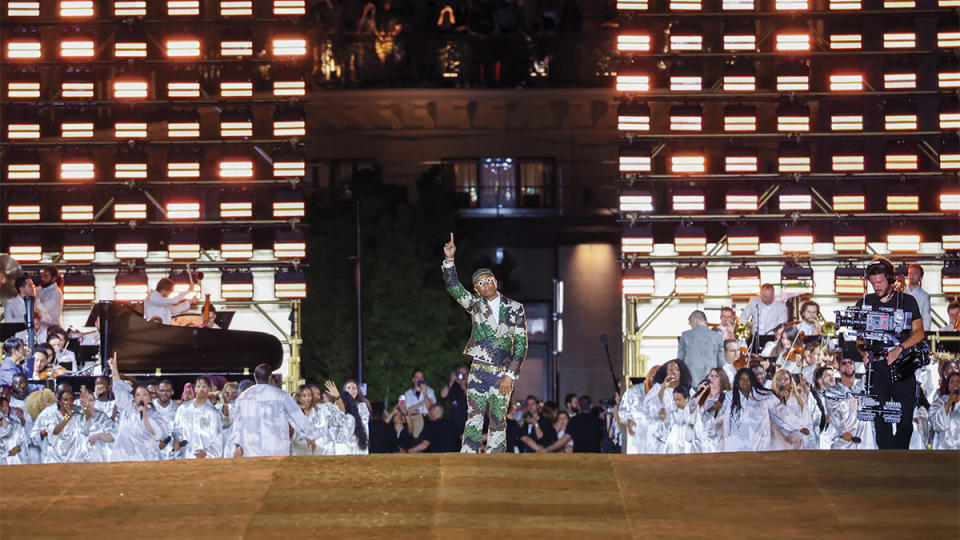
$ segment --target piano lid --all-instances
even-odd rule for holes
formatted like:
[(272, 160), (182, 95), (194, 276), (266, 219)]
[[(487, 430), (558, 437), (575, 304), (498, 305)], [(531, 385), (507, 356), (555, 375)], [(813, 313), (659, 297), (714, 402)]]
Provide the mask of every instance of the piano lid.
[[(146, 321), (134, 307), (126, 303), (105, 301), (108, 321), (106, 325), (108, 354), (117, 353), (119, 370), (124, 374), (153, 373), (158, 369), (163, 373), (211, 373), (238, 374), (247, 369), (251, 373), (258, 364), (267, 363), (275, 370), (281, 366), (283, 357), (282, 343), (274, 336), (263, 332), (170, 326)], [(100, 305), (94, 305), (90, 320), (97, 322)], [(101, 334), (105, 330), (101, 324)]]

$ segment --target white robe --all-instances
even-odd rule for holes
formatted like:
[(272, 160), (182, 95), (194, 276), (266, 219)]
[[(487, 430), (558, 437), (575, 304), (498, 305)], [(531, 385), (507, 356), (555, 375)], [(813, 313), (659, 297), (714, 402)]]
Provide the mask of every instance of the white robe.
[[(162, 406), (157, 399), (153, 399), (154, 409), (163, 416), (169, 425), (173, 426), (177, 410), (180, 404), (171, 399), (166, 407)], [(160, 460), (171, 460), (179, 457), (183, 457), (183, 448), (178, 452), (173, 452), (173, 442), (172, 438), (163, 449), (159, 449), (158, 454)]]
[(646, 440), (645, 449), (648, 454), (661, 454), (665, 452), (666, 439), (668, 430), (666, 420), (661, 420), (659, 416), (659, 410), (664, 409), (667, 419), (676, 407), (672, 395), (674, 391), (670, 388), (664, 389), (662, 400), (659, 396), (659, 391), (663, 385), (657, 382), (651, 388), (649, 393), (645, 396), (643, 408), (643, 412), (646, 419)]
[(668, 430), (667, 439), (664, 450), (668, 454), (686, 454), (693, 453), (694, 441), (694, 426), (697, 416), (697, 404), (692, 398), (688, 398), (686, 406), (682, 409), (674, 407), (668, 418)]
[(913, 415), (914, 426), (909, 445), (909, 450), (926, 450), (928, 444), (931, 440), (930, 432), (929, 411), (918, 404), (914, 409), (914, 417)]
[(223, 440), (221, 435), (222, 427), (222, 416), (207, 399), (198, 407), (195, 399), (181, 404), (176, 411), (172, 429), (173, 439), (170, 443), (186, 440), (187, 444), (182, 449), (182, 458), (195, 459), (197, 451), (204, 450), (209, 458), (222, 458)]
[(754, 390), (749, 397), (739, 396), (741, 407), (739, 411), (734, 411), (732, 406), (733, 398), (733, 392), (741, 392), (736, 390), (725, 391), (724, 406), (724, 452), (745, 451), (766, 451), (771, 450), (771, 411), (780, 401), (770, 393), (760, 393)]
[[(857, 381), (851, 390), (839, 382), (825, 392), (825, 401), (824, 405), (833, 427), (833, 438), (830, 448), (843, 450), (858, 449), (876, 449), (874, 426), (873, 422), (862, 421), (857, 418), (858, 406), (855, 394), (862, 391), (862, 381)], [(853, 436), (861, 439), (861, 443), (849, 442), (843, 439), (842, 435), (848, 432)]]
[(237, 413), (236, 401), (227, 404), (227, 414), (223, 414), (223, 404), (217, 405), (216, 408), (220, 412), (222, 419), (222, 424), (223, 428), (221, 433), (222, 443), (222, 456), (226, 458), (233, 457), (234, 447), (231, 447), (234, 419)]
[(46, 415), (42, 428), (47, 430), (47, 442), (42, 459), (42, 463), (107, 462), (112, 449), (112, 444), (99, 439), (94, 445), (90, 445), (89, 438), (96, 434), (107, 434), (114, 435), (115, 425), (113, 421), (102, 412), (94, 410), (93, 414), (89, 419), (80, 412), (74, 413), (71, 419), (57, 436), (52, 433), (63, 417), (58, 408), (55, 415)]
[[(624, 426), (623, 432), (625, 440), (625, 450), (627, 454), (644, 454), (646, 449), (647, 421), (643, 411), (643, 406), (645, 399), (645, 389), (643, 384), (634, 384), (622, 395), (619, 407), (619, 417)], [(635, 424), (634, 434), (630, 434), (627, 424), (632, 420)]]
[(808, 412), (798, 402), (795, 396), (791, 395), (785, 403), (779, 402), (771, 411), (771, 417), (773, 429), (771, 442), (773, 450), (800, 450), (806, 437), (800, 430), (806, 428), (812, 435), (813, 431)]
[(159, 442), (167, 437), (171, 428), (165, 417), (151, 407), (147, 408), (146, 414), (153, 431), (152, 435), (148, 430), (135, 405), (131, 387), (126, 381), (114, 381), (113, 389), (119, 414), (116, 438), (110, 458), (111, 462), (130, 461), (155, 461), (159, 459)]
[(36, 298), (43, 306), (50, 317), (52, 326), (62, 326), (62, 314), (64, 301), (62, 291), (56, 283), (51, 283), (49, 286), (38, 289), (36, 294)]
[(703, 406), (698, 408), (694, 430), (694, 451), (701, 453), (714, 453), (723, 451), (723, 407), (718, 411), (708, 412), (723, 395), (726, 400), (730, 397), (723, 392), (714, 397), (708, 397)]
[(317, 412), (313, 419), (320, 436), (315, 442), (317, 446), (316, 451), (316, 455), (336, 455), (335, 440), (337, 435), (335, 431), (339, 430), (343, 420), (344, 413), (335, 405), (331, 403), (319, 403), (314, 407)]
[(929, 418), (933, 433), (933, 450), (956, 450), (960, 449), (960, 408), (955, 404), (949, 412), (946, 411), (945, 406), (948, 396), (939, 396), (932, 404), (930, 409)]
[[(310, 439), (305, 435), (295, 431), (291, 440), (291, 455), (296, 456), (300, 456), (321, 455), (317, 453), (320, 448), (314, 440), (315, 449), (311, 449), (309, 443)], [(319, 422), (320, 412), (312, 406), (306, 415), (308, 421), (317, 426)]]
[(255, 384), (242, 393), (236, 400), (237, 412), (233, 420), (232, 445), (242, 447), (244, 457), (279, 456), (290, 456), (290, 440), (289, 427), (293, 426), (295, 430), (313, 439), (319, 438), (319, 434), (314, 426), (301, 411), (292, 396), (269, 384)]
[[(11, 465), (26, 464), (28, 455), (27, 452), (28, 448), (26, 434), (23, 426), (15, 415), (7, 416), (0, 414), (0, 465)], [(13, 456), (9, 456), (9, 452), (18, 446), (20, 447), (20, 452)]]

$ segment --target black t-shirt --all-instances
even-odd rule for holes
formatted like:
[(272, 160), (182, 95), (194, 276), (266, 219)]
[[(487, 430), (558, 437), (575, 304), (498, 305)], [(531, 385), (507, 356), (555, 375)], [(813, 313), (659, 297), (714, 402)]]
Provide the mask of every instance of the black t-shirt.
[[(533, 426), (525, 421), (521, 425), (522, 435), (528, 436), (541, 447), (547, 447), (557, 441), (557, 433), (551, 422), (541, 416), (538, 423), (543, 437), (536, 437), (536, 431)], [(521, 452), (528, 453), (533, 453), (534, 451), (521, 441), (519, 445)]]
[(566, 431), (573, 439), (575, 453), (600, 453), (605, 430), (603, 422), (600, 418), (589, 413), (584, 413), (575, 415), (569, 422)]
[(426, 420), (417, 443), (428, 440), (430, 443), (425, 452), (433, 453), (456, 452), (461, 449), (457, 444), (457, 440), (459, 436), (453, 423), (446, 419), (442, 418), (435, 421)]
[(869, 307), (874, 311), (883, 311), (900, 309), (905, 312), (906, 320), (909, 321), (904, 331), (898, 337), (900, 341), (906, 340), (912, 331), (911, 325), (914, 320), (922, 320), (918, 303), (915, 298), (911, 295), (896, 291), (888, 302), (881, 302), (877, 294), (873, 293), (868, 295), (863, 299), (857, 302), (856, 306), (859, 307), (865, 306)]
[(370, 430), (370, 434), (369, 449), (370, 453), (392, 453), (396, 451), (397, 447), (397, 440), (396, 433), (392, 426), (379, 419), (371, 419), (369, 424)]
[(467, 400), (465, 392), (458, 382), (450, 386), (448, 397), (450, 403), (449, 410), (449, 418), (458, 428), (462, 434), (466, 422), (467, 414)]

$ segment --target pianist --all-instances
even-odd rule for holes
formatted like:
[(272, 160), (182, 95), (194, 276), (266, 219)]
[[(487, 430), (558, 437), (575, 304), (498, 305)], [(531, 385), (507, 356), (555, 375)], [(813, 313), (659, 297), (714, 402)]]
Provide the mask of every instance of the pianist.
[(176, 295), (170, 296), (174, 288), (174, 282), (168, 278), (162, 278), (157, 284), (155, 290), (150, 292), (144, 303), (144, 320), (170, 325), (173, 316), (185, 312), (190, 306), (190, 301), (187, 297), (193, 288), (192, 279), (190, 289)]
[[(46, 340), (47, 328), (55, 323), (55, 322), (41, 302), (36, 300), (37, 292), (33, 279), (26, 274), (17, 278), (14, 283), (18, 294), (6, 302), (4, 310), (4, 320), (9, 323), (26, 323), (26, 297), (34, 297), (34, 319), (36, 342), (42, 342)], [(16, 335), (26, 341), (27, 330), (23, 330)]]

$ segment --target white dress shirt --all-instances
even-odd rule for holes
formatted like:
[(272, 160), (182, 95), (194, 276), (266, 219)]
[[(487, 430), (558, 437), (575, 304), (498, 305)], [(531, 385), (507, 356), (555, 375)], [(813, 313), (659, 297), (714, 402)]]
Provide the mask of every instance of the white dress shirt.
[[(12, 298), (6, 302), (4, 310), (4, 322), (13, 323), (19, 322), (26, 323), (26, 309), (24, 298), (18, 295)], [(47, 328), (52, 325), (54, 321), (42, 303), (37, 299), (34, 303), (35, 311), (39, 311), (40, 315), (34, 318), (35, 332), (35, 338), (36, 342), (45, 342)], [(25, 342), (26, 331), (18, 332), (16, 337), (21, 337)]]
[(62, 291), (56, 283), (51, 283), (50, 285), (38, 290), (36, 294), (37, 300), (43, 305), (50, 317), (53, 325), (62, 326), (62, 315), (64, 299)]
[(930, 331), (932, 321), (931, 314), (930, 295), (922, 289), (922, 286), (910, 287), (908, 284), (903, 291), (912, 296), (916, 299), (919, 308), (923, 323), (924, 331)]
[[(405, 406), (408, 406), (408, 414), (428, 414), (428, 408), (426, 403), (422, 404), (415, 409), (410, 409), (409, 407), (421, 402), (424, 398), (423, 392), (416, 392), (412, 389), (408, 389), (404, 394)], [(437, 403), (436, 395), (433, 389), (429, 387), (427, 387), (426, 395), (432, 403)]]
[(741, 314), (741, 320), (748, 321), (752, 320), (758, 335), (764, 335), (772, 333), (776, 326), (786, 322), (788, 318), (787, 308), (783, 302), (779, 300), (775, 300), (769, 305), (763, 303), (760, 297), (752, 297)]
[(149, 294), (144, 303), (144, 319), (149, 321), (154, 317), (159, 317), (163, 324), (171, 324), (173, 315), (185, 312), (189, 308), (190, 303), (184, 300), (190, 291), (186, 291), (170, 297), (165, 297), (159, 292), (153, 289)]

